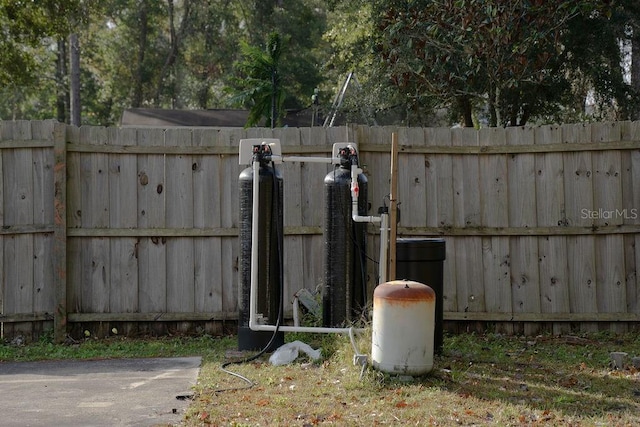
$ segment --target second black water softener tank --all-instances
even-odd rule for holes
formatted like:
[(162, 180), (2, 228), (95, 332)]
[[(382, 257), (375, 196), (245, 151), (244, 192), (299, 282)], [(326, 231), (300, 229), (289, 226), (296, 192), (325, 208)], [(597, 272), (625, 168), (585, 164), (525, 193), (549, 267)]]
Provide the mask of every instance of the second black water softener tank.
[[(323, 235), (324, 239), (324, 274), (323, 295), (323, 327), (342, 327), (360, 318), (366, 303), (366, 223), (355, 222), (352, 218), (351, 165), (353, 158), (346, 155), (338, 166), (324, 177), (324, 193), (325, 209)], [(358, 208), (358, 215), (367, 215), (368, 206), (367, 195), (367, 177), (361, 173), (357, 177), (359, 187)]]

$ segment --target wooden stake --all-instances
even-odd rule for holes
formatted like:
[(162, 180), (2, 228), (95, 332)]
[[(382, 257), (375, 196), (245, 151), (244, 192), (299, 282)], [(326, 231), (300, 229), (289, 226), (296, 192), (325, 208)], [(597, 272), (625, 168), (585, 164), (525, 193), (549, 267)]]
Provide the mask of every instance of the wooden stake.
[(397, 134), (392, 132), (391, 151), (391, 178), (390, 201), (390, 208), (389, 223), (390, 227), (389, 240), (389, 259), (388, 280), (391, 281), (396, 279), (396, 253), (397, 219), (397, 177), (398, 145)]

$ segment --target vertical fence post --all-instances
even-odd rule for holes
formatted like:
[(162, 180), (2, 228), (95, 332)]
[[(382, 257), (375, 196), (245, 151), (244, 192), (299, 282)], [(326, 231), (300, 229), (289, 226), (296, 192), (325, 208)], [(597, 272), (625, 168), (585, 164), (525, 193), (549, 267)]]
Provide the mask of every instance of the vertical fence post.
[(53, 132), (54, 146), (54, 227), (53, 260), (54, 276), (55, 298), (54, 329), (54, 338), (56, 342), (64, 341), (67, 331), (67, 306), (66, 301), (67, 287), (67, 244), (66, 195), (67, 191), (66, 184), (67, 167), (66, 138), (66, 125), (61, 123), (55, 123)]

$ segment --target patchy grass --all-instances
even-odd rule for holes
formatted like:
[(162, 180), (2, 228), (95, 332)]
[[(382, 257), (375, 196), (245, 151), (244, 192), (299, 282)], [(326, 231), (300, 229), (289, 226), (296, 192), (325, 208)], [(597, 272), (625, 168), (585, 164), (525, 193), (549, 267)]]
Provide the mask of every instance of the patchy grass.
[[(382, 425), (430, 425), (439, 426), (472, 425), (518, 425), (625, 426), (640, 425), (640, 373), (629, 364), (623, 371), (611, 368), (609, 352), (624, 351), (631, 357), (640, 356), (640, 337), (636, 335), (544, 336), (532, 338), (466, 334), (446, 337), (443, 354), (435, 359), (434, 369), (429, 375), (416, 379), (386, 375), (369, 367), (360, 378), (360, 369), (352, 363), (354, 351), (347, 337), (302, 335), (287, 336), (287, 341), (299, 339), (315, 347), (323, 346), (324, 359), (320, 362), (312, 362), (302, 357), (290, 365), (275, 367), (270, 365), (266, 355), (254, 361), (228, 366), (232, 370), (255, 384), (248, 389), (246, 382), (221, 370), (222, 355), (205, 358), (196, 390), (196, 397), (184, 421), (185, 426), (303, 426), (324, 425), (359, 426)], [(370, 354), (369, 338), (366, 334), (358, 340), (359, 352)]]
[[(640, 426), (640, 372), (631, 365), (631, 358), (640, 356), (640, 334), (617, 335), (605, 334), (554, 337), (550, 336), (524, 337), (466, 334), (445, 337), (443, 354), (435, 358), (434, 369), (428, 376), (412, 379), (388, 375), (369, 368), (361, 375), (360, 368), (353, 365), (354, 350), (348, 337), (332, 335), (286, 334), (287, 341), (300, 340), (323, 350), (323, 360), (314, 363), (302, 356), (292, 364), (276, 367), (268, 364), (268, 354), (250, 362), (230, 365), (226, 368), (254, 383), (251, 388), (243, 379), (220, 370), (224, 362), (238, 359), (236, 337), (176, 337), (133, 339), (118, 337), (103, 339), (90, 338), (57, 346), (47, 337), (27, 345), (0, 343), (0, 361), (142, 357), (203, 356), (203, 364), (195, 391), (196, 396), (183, 422), (184, 426), (303, 426), (326, 425), (355, 426), (386, 425), (482, 426), (486, 425), (507, 426)], [(629, 353), (628, 364), (622, 371), (611, 368), (609, 352), (621, 351)], [(363, 334), (356, 343), (359, 352), (370, 355), (370, 334)]]
[(237, 340), (233, 337), (213, 338), (209, 336), (194, 337), (182, 336), (151, 338), (130, 338), (118, 336), (98, 339), (92, 337), (77, 341), (70, 341), (65, 344), (54, 344), (51, 335), (43, 335), (39, 341), (23, 345), (0, 342), (0, 363), (4, 361), (25, 361), (48, 360), (81, 359), (134, 358), (158, 357), (203, 356), (214, 354), (224, 354), (224, 349), (236, 344)]

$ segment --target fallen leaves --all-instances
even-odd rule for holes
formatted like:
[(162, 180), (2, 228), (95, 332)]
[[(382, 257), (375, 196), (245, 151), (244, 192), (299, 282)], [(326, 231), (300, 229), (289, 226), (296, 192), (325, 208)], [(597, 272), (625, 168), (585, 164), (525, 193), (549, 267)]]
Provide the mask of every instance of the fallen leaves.
[(256, 402), (257, 406), (265, 407), (270, 405), (270, 400), (267, 398), (263, 398), (265, 399), (261, 399)]
[(403, 400), (398, 402), (395, 405), (396, 408), (403, 408), (409, 405), (406, 403), (407, 402)]

